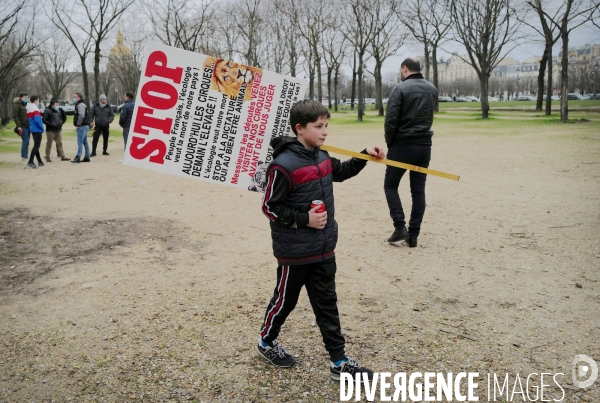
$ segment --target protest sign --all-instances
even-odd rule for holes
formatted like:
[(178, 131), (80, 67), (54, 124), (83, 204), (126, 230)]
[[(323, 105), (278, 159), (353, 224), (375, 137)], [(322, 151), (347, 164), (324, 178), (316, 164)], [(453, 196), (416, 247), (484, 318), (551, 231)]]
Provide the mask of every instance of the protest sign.
[(146, 49), (146, 56), (135, 102), (135, 106), (123, 163), (132, 166), (250, 190), (262, 191), (264, 171), (272, 159), (272, 150), (269, 146), (271, 138), (288, 134), (290, 130), (289, 119), (289, 110), (296, 101), (304, 98), (307, 82), (294, 77), (286, 76), (227, 60), (195, 53), (156, 43), (149, 43)]

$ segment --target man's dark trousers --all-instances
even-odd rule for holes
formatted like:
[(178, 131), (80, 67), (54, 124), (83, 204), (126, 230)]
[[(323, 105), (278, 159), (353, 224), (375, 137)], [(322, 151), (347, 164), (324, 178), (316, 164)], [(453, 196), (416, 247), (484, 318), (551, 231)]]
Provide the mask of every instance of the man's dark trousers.
[[(404, 228), (406, 225), (405, 215), (402, 206), (398, 190), (400, 181), (406, 170), (399, 168), (387, 166), (384, 182), (384, 189), (391, 217), (395, 228)], [(410, 171), (410, 185), (412, 200), (412, 207), (410, 220), (408, 230), (409, 236), (418, 236), (423, 218), (426, 205), (425, 192), (426, 174)], [(411, 144), (403, 145), (395, 144), (390, 147), (386, 158), (396, 161), (427, 168), (429, 164), (431, 156), (431, 145), (423, 144)]]
[(97, 146), (99, 139), (101, 133), (103, 137), (103, 151), (106, 152), (107, 150), (108, 141), (109, 133), (109, 126), (95, 126), (93, 134), (92, 147), (92, 153), (93, 153), (97, 152), (96, 151)]
[(336, 262), (335, 258), (322, 262), (304, 265), (279, 265), (277, 269), (277, 284), (274, 295), (269, 304), (261, 331), (261, 337), (265, 342), (270, 343), (277, 338), (281, 327), (296, 305), (301, 289), (305, 286), (319, 327), (327, 350), (333, 362), (343, 359), (345, 355), (345, 340), (341, 332), (341, 328), (337, 306), (337, 298), (335, 287)]

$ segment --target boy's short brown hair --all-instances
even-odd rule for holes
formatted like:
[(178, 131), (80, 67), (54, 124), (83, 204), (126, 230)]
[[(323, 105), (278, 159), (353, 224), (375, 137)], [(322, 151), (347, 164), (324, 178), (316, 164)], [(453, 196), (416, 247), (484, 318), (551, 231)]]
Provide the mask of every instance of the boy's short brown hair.
[(328, 109), (321, 103), (315, 100), (310, 100), (306, 99), (300, 101), (293, 105), (290, 111), (290, 124), (293, 132), (296, 136), (297, 134), (295, 126), (299, 124), (304, 128), (308, 123), (315, 122), (321, 117), (325, 117), (329, 119), (331, 115)]

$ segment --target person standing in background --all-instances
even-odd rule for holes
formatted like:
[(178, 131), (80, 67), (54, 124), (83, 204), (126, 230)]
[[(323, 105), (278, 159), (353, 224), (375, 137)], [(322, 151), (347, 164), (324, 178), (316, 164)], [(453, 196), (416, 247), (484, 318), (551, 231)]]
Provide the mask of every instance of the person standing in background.
[[(91, 114), (80, 93), (75, 93), (73, 97), (73, 102), (75, 103), (74, 124), (76, 126), (78, 150), (75, 158), (71, 162), (73, 163), (90, 162), (90, 153), (87, 135), (91, 121)], [(85, 156), (83, 160), (80, 159), (83, 147), (85, 147)]]
[(29, 128), (34, 141), (34, 145), (31, 152), (27, 166), (37, 170), (37, 167), (34, 162), (34, 157), (37, 158), (38, 164), (40, 167), (44, 166), (39, 151), (44, 131), (43, 123), (39, 107), (39, 96), (32, 96), (31, 101), (26, 105), (28, 124), (29, 122)]
[(42, 116), (42, 120), (46, 127), (47, 141), (45, 151), (45, 156), (46, 162), (52, 162), (50, 156), (53, 141), (56, 141), (57, 152), (62, 162), (69, 160), (64, 153), (62, 143), (62, 127), (66, 119), (66, 115), (60, 111), (57, 99), (52, 99), (48, 108), (46, 108)]
[[(122, 107), (120, 112), (119, 125), (123, 128), (124, 150), (125, 151), (128, 139), (128, 136), (133, 115), (134, 105), (134, 95), (128, 92), (125, 96), (125, 103)], [(120, 159), (119, 162), (123, 162), (123, 159)]]
[(30, 138), (29, 122), (27, 116), (27, 111), (26, 106), (28, 102), (28, 93), (21, 93), (18, 98), (14, 98), (13, 111), (13, 120), (16, 125), (16, 131), (20, 136), (22, 141), (21, 156), (23, 163), (27, 163), (28, 155), (28, 150)]
[(100, 135), (101, 133), (103, 137), (103, 155), (109, 155), (107, 149), (109, 134), (109, 125), (114, 121), (114, 113), (110, 105), (107, 101), (106, 95), (101, 94), (99, 98), (99, 102), (94, 105), (91, 110), (91, 117), (92, 121), (91, 125), (94, 129), (92, 145), (92, 152), (90, 156), (92, 157), (96, 156), (96, 150)]
[[(431, 158), (432, 137), (434, 133), (431, 129), (438, 100), (438, 91), (435, 86), (426, 80), (421, 73), (419, 62), (408, 57), (401, 63), (401, 83), (396, 86), (389, 98), (385, 118), (385, 140), (388, 147), (387, 159), (427, 168)], [(387, 241), (391, 243), (405, 240), (409, 247), (416, 247), (426, 206), (425, 192), (426, 174), (420, 172), (410, 171), (409, 177), (412, 201), (412, 206), (408, 230), (406, 226), (406, 220), (398, 190), (401, 179), (406, 171), (405, 169), (387, 166), (384, 181), (384, 191), (395, 230)]]

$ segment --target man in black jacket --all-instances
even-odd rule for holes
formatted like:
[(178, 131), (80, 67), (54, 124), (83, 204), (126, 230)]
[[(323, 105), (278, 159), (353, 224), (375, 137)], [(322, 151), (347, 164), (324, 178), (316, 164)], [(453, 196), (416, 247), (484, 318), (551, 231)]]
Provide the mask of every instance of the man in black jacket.
[(92, 124), (91, 124), (94, 129), (92, 145), (92, 152), (89, 157), (96, 157), (96, 150), (100, 135), (101, 133), (103, 137), (103, 155), (109, 155), (107, 149), (109, 134), (109, 126), (114, 119), (114, 113), (107, 100), (106, 95), (101, 94), (99, 98), (99, 102), (94, 105), (91, 110)]
[[(134, 107), (134, 95), (128, 92), (125, 96), (125, 103), (122, 107), (120, 112), (119, 125), (123, 128), (124, 150), (125, 150), (128, 139), (128, 136), (133, 115)], [(122, 162), (122, 159), (118, 161)]]
[(44, 112), (42, 116), (42, 120), (46, 127), (47, 140), (45, 152), (45, 158), (47, 162), (51, 162), (50, 153), (53, 141), (56, 141), (57, 152), (61, 161), (65, 161), (69, 160), (64, 153), (62, 143), (62, 127), (66, 120), (66, 115), (59, 106), (58, 102), (55, 98), (50, 101), (49, 107), (45, 108)]
[[(431, 129), (436, 104), (438, 100), (438, 91), (432, 84), (425, 80), (420, 71), (420, 63), (412, 59), (408, 58), (401, 63), (401, 83), (395, 87), (388, 101), (385, 120), (385, 140), (388, 146), (387, 158), (397, 161), (427, 168), (430, 162), (433, 131)], [(412, 208), (408, 231), (406, 227), (406, 221), (398, 191), (400, 181), (406, 170), (387, 166), (384, 182), (384, 189), (390, 213), (395, 229), (388, 242), (395, 242), (406, 240), (409, 247), (416, 247), (425, 210), (425, 190), (426, 174), (410, 171), (410, 185), (412, 200)]]

